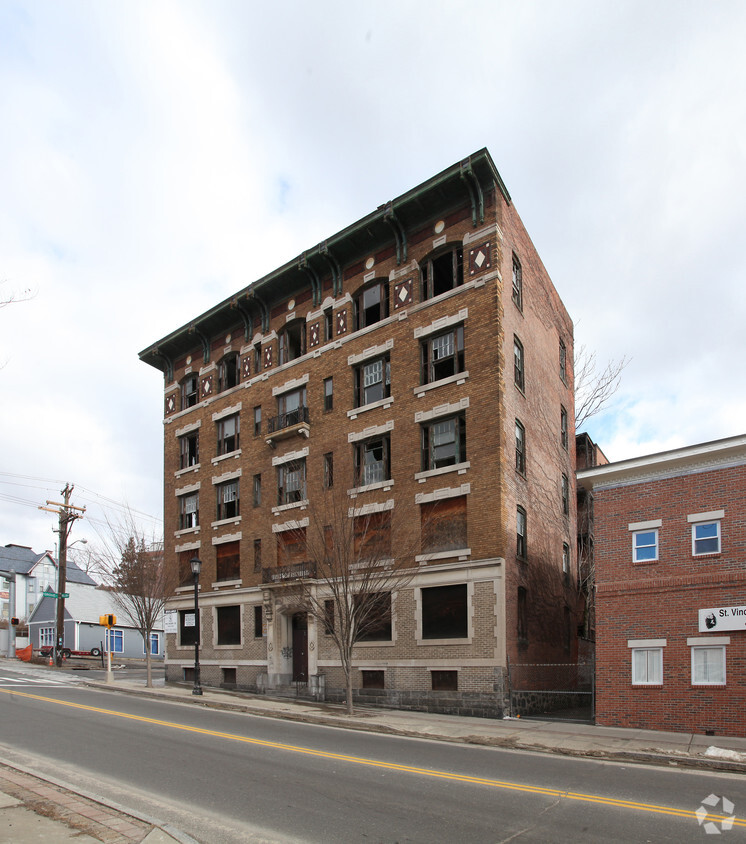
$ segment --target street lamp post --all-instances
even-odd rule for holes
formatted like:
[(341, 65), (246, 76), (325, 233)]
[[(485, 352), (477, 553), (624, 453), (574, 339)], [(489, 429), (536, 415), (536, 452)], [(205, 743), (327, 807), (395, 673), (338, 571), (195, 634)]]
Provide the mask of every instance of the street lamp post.
[(200, 559), (195, 556), (190, 561), (190, 565), (194, 581), (194, 598), (195, 646), (194, 669), (194, 686), (192, 692), (193, 695), (202, 695), (203, 693), (200, 682), (199, 649), (200, 626), (198, 596), (199, 586), (199, 576), (202, 563)]

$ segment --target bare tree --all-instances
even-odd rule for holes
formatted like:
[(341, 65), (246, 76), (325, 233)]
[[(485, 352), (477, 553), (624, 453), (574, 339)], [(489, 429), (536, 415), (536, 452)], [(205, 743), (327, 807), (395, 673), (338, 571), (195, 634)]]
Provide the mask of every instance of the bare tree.
[(172, 595), (178, 583), (177, 573), (165, 565), (162, 539), (146, 536), (128, 509), (122, 520), (118, 524), (107, 523), (108, 533), (103, 538), (104, 545), (99, 555), (101, 569), (110, 572), (107, 588), (111, 591), (112, 602), (140, 633), (143, 639), (147, 673), (146, 686), (152, 687), (151, 635), (158, 626), (162, 616), (166, 600)]
[(330, 488), (310, 502), (308, 522), (283, 532), (279, 539), (281, 556), (286, 548), (285, 565), (296, 565), (297, 578), (281, 588), (286, 603), (310, 614), (331, 638), (338, 652), (345, 681), (347, 714), (354, 714), (352, 680), (355, 644), (391, 626), (392, 593), (405, 587), (417, 572), (413, 557), (419, 547), (421, 522), (419, 508), (398, 502), (395, 508), (371, 512), (362, 506), (358, 511), (351, 507), (346, 495)]
[(575, 395), (575, 423), (577, 431), (592, 417), (600, 412), (619, 389), (622, 373), (630, 360), (625, 356), (618, 360), (610, 360), (603, 369), (599, 371), (595, 352), (591, 352), (582, 344), (575, 351), (574, 371)]
[[(30, 288), (26, 288), (19, 293), (11, 292), (0, 295), (0, 309), (11, 304), (29, 300), (33, 298), (35, 294)], [(5, 281), (0, 281), (0, 285), (5, 283)]]

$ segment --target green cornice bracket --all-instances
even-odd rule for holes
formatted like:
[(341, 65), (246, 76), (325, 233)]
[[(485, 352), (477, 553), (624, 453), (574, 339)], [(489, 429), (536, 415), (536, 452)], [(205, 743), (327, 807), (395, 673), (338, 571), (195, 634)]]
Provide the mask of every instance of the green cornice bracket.
[(311, 283), (312, 293), (312, 297), (313, 306), (316, 307), (321, 303), (321, 285), (318, 275), (315, 270), (308, 261), (306, 251), (299, 257), (298, 268), (307, 275)]
[(393, 203), (389, 201), (383, 216), (384, 221), (388, 223), (393, 231), (396, 245), (397, 264), (406, 263), (408, 251), (406, 233), (403, 227), (395, 214), (393, 207)]
[(156, 357), (164, 362), (164, 366), (162, 370), (166, 379), (167, 383), (171, 383), (174, 379), (173, 370), (173, 361), (157, 347), (152, 351), (153, 357)]
[(244, 323), (244, 333), (245, 341), (249, 342), (253, 335), (253, 319), (249, 309), (245, 305), (237, 296), (231, 302), (230, 307), (238, 311), (242, 318)]
[(195, 334), (200, 340), (202, 344), (203, 358), (204, 364), (208, 364), (210, 361), (210, 343), (208, 338), (199, 328), (194, 322), (189, 327), (189, 332)]
[(326, 261), (331, 269), (332, 279), (332, 291), (335, 298), (342, 293), (342, 273), (340, 265), (333, 254), (329, 250), (327, 240), (324, 243), (319, 245), (318, 249), (319, 253)]
[(264, 300), (259, 296), (258, 296), (254, 290), (249, 290), (247, 294), (247, 298), (251, 298), (259, 305), (261, 314), (262, 333), (266, 333), (269, 331), (270, 317), (268, 306)]
[(472, 210), (472, 223), (475, 227), (484, 222), (484, 198), (480, 183), (472, 168), (470, 157), (460, 163), (460, 176), (467, 186), (471, 202)]

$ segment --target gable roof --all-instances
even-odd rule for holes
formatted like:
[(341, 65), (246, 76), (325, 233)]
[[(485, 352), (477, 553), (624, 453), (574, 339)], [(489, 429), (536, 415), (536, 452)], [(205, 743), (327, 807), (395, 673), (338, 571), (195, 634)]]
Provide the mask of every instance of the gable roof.
[[(58, 563), (49, 551), (45, 551), (40, 554), (33, 551), (30, 547), (12, 544), (0, 547), (0, 572), (8, 573), (12, 570), (19, 574), (31, 575), (35, 567), (44, 557), (48, 557), (53, 566), (57, 569)], [(99, 585), (90, 576), (79, 568), (72, 560), (68, 560), (66, 566), (66, 581), (93, 586)]]
[(36, 565), (43, 557), (48, 556), (56, 564), (48, 551), (39, 554), (33, 551), (30, 547), (12, 544), (4, 546), (0, 546), (0, 571), (5, 572), (9, 572), (13, 570), (20, 574), (29, 574)]

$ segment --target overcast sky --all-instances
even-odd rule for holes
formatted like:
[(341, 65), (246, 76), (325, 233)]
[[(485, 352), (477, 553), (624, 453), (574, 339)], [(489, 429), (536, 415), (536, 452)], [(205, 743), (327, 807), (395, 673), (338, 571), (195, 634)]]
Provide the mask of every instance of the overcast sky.
[(600, 364), (629, 357), (620, 389), (608, 410), (587, 427), (612, 461), (745, 432), (744, 362), (746, 358), (746, 164), (746, 3), (711, 0), (448, 2), (253, 2), (0, 0), (0, 300), (32, 290), (32, 299), (0, 308), (0, 541), (53, 549), (55, 516), (36, 509), (70, 482), (76, 485), (73, 503), (89, 508), (70, 538), (96, 540), (96, 529), (124, 503), (157, 520), (162, 514), (162, 375), (137, 359), (139, 351), (257, 278), (469, 154), (486, 145), (575, 324), (576, 342), (596, 352)]

